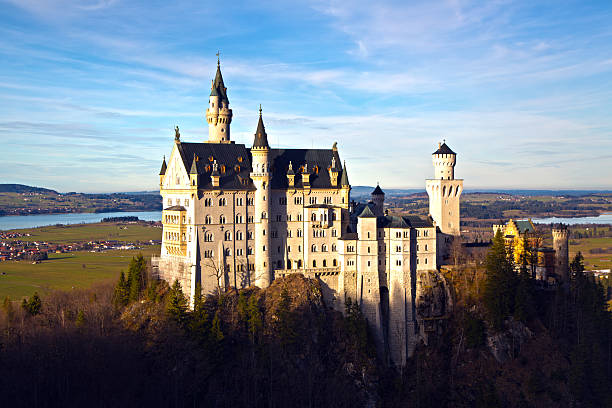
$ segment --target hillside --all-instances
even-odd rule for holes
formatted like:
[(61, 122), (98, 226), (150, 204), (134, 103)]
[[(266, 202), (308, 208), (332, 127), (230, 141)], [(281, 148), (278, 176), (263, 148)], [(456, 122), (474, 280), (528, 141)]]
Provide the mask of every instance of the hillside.
[(53, 194), (55, 195), (59, 194), (57, 191), (49, 189), (39, 187), (35, 187), (19, 184), (0, 184), (0, 193), (21, 193), (19, 194), (28, 193), (49, 194)]

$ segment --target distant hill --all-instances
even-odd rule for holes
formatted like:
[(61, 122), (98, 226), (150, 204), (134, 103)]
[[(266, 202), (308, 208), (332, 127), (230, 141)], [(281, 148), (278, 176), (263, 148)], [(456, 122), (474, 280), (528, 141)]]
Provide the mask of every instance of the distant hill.
[(0, 184), (0, 192), (5, 193), (36, 193), (55, 194), (59, 194), (57, 191), (49, 189), (18, 184)]

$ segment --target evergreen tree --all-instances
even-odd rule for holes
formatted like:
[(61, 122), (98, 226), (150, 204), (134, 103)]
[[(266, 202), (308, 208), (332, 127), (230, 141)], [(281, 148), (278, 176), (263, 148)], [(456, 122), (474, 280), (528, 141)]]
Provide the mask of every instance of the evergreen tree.
[(113, 300), (115, 305), (118, 307), (123, 307), (127, 305), (129, 301), (129, 289), (128, 282), (125, 277), (124, 271), (121, 271), (118, 283), (115, 287), (114, 296)]
[(217, 309), (214, 316), (212, 323), (211, 334), (212, 332), (213, 337), (217, 342), (221, 342), (224, 338), (225, 337), (223, 333), (221, 323), (220, 311), (221, 310)]
[(146, 284), (146, 261), (142, 255), (140, 254), (131, 260), (129, 267), (128, 273), (129, 295), (129, 301), (132, 302), (139, 300), (141, 292)]
[(184, 323), (187, 317), (188, 301), (185, 295), (183, 294), (181, 286), (177, 279), (174, 283), (168, 293), (168, 297), (166, 307), (166, 311), (171, 318), (176, 321), (180, 324)]
[(518, 275), (518, 285), (517, 283), (514, 304), (514, 318), (525, 323), (532, 317), (535, 309), (534, 290), (534, 284), (531, 275), (525, 270)]
[(285, 347), (293, 344), (296, 338), (296, 331), (294, 317), (290, 310), (291, 298), (287, 289), (283, 288), (280, 294), (280, 300), (276, 314), (277, 316), (277, 329), (281, 343)]
[(189, 328), (192, 335), (196, 337), (201, 343), (207, 344), (210, 336), (210, 324), (208, 314), (206, 309), (204, 306), (204, 299), (200, 282), (197, 282), (195, 287), (194, 296), (194, 308), (191, 314), (190, 324)]
[(27, 301), (24, 299), (22, 303), (22, 307), (29, 315), (34, 316), (40, 313), (42, 308), (42, 302), (37, 292), (34, 292), (33, 296)]
[(505, 319), (513, 313), (516, 293), (517, 276), (511, 254), (508, 253), (502, 233), (498, 230), (493, 240), (492, 245), (486, 257), (486, 265), (487, 275), (484, 286), (483, 295), (483, 302), (487, 311), (492, 324), (495, 329), (501, 329)]
[(75, 321), (75, 325), (80, 328), (84, 326), (86, 322), (85, 315), (83, 311), (81, 310), (79, 310)]
[(249, 297), (247, 309), (248, 319), (248, 327), (251, 340), (254, 344), (263, 328), (263, 314), (259, 306), (258, 300), (254, 293)]

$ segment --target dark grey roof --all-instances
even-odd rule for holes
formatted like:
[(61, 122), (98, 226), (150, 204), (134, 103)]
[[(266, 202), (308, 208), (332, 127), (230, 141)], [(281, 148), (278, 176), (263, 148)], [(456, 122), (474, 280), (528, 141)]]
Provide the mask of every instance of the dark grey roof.
[(165, 159), (165, 155), (164, 157), (159, 175), (165, 175), (165, 173), (167, 169), (167, 165)]
[(372, 195), (384, 195), (384, 193), (381, 188), (380, 188), (378, 184), (377, 185), (376, 187), (371, 194)]
[(211, 89), (211, 96), (220, 96), (221, 100), (229, 104), (229, 101), (227, 95), (227, 89), (224, 85), (223, 78), (220, 69), (220, 64), (218, 60), (216, 75)]
[(402, 217), (398, 216), (379, 216), (377, 219), (377, 228), (409, 228), (410, 224)]
[(164, 210), (175, 211), (186, 211), (185, 207), (179, 205), (175, 205), (170, 207), (164, 209)]
[(269, 148), (267, 136), (263, 122), (261, 108), (260, 106), (259, 118), (255, 135), (253, 146), (253, 148)]
[(361, 213), (359, 214), (358, 218), (376, 218), (376, 216), (372, 211), (369, 206), (365, 206), (365, 207)]
[(413, 215), (409, 215), (407, 216), (403, 216), (404, 220), (409, 223), (411, 227), (416, 228), (422, 228), (433, 227), (433, 223), (431, 219), (432, 218), (424, 218), (417, 216)]
[(438, 150), (433, 153), (434, 154), (457, 154), (451, 150), (446, 144), (447, 143), (443, 143), (439, 146)]
[(349, 183), (346, 165), (346, 162), (344, 162), (344, 165), (342, 169), (342, 174), (340, 184), (342, 186), (347, 186), (351, 185)]
[(358, 234), (355, 232), (347, 232), (338, 239), (343, 240), (357, 240), (358, 238)]
[(295, 179), (295, 187), (303, 187), (301, 175), (305, 164), (310, 175), (309, 179), (311, 188), (340, 188), (332, 186), (328, 169), (331, 165), (332, 157), (335, 157), (336, 162), (339, 162), (338, 152), (331, 149), (270, 149), (269, 155), (269, 159), (271, 163), (272, 173), (271, 188), (276, 189), (284, 189), (288, 188), (288, 184), (287, 173), (290, 161), (296, 174)]
[(236, 190), (255, 189), (249, 175), (252, 169), (250, 151), (243, 144), (199, 143), (179, 143), (177, 146), (186, 169), (191, 169), (193, 157), (197, 156), (196, 166), (197, 172), (200, 175), (198, 184), (199, 188), (212, 189), (211, 175), (213, 166), (213, 161), (216, 160), (220, 170), (220, 175), (219, 188)]

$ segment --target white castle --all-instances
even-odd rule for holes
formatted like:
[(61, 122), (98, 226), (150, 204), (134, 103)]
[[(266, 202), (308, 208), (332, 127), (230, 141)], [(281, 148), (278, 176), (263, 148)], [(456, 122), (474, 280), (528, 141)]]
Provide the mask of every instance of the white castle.
[(415, 309), (418, 274), (436, 271), (453, 236), (459, 235), (459, 199), (463, 188), (462, 181), (454, 179), (455, 153), (444, 143), (433, 154), (435, 178), (426, 182), (431, 218), (387, 215), (384, 209), (384, 193), (378, 185), (372, 193), (370, 202), (363, 204), (352, 203), (346, 163), (342, 164), (336, 143), (329, 149), (276, 149), (270, 148), (260, 108), (258, 123), (251, 148), (230, 139), (232, 112), (218, 62), (216, 75), (212, 85), (206, 117), (209, 129), (208, 141), (196, 143), (182, 142), (177, 126), (174, 146), (167, 162), (165, 158), (160, 172), (160, 192), (163, 198), (163, 235), (160, 258), (153, 258), (152, 264), (159, 277), (171, 283), (177, 279), (192, 300), (197, 283), (207, 293), (232, 287), (241, 288), (253, 285), (265, 288), (276, 278), (298, 273), (321, 281), (327, 305), (343, 311), (346, 299), (358, 302), (374, 333), (380, 350), (387, 350), (392, 364), (403, 365), (412, 352), (423, 330)]

